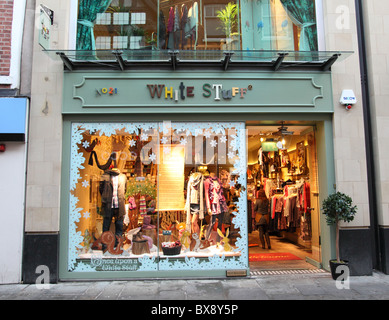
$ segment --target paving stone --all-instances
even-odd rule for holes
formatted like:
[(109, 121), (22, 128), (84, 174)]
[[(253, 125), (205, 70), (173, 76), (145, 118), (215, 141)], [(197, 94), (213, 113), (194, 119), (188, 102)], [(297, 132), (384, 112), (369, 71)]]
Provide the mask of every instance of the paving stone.
[(312, 283), (313, 284), (294, 284), (294, 287), (304, 296), (318, 295), (322, 295), (326, 294), (326, 291), (321, 287)]
[(265, 292), (265, 291), (258, 288), (256, 289), (239, 288), (233, 289), (235, 288), (229, 288), (227, 292), (227, 299), (232, 300), (268, 300), (269, 298)]
[(308, 300), (389, 300), (389, 276), (379, 273), (374, 273), (373, 276), (359, 277), (350, 277), (350, 289), (338, 289), (335, 282), (331, 277), (319, 275), (283, 275), (261, 276), (244, 279), (205, 279), (187, 280), (183, 279), (169, 280), (142, 280), (120, 281), (74, 282), (64, 282), (56, 284), (50, 284), (48, 289), (39, 289), (43, 288), (34, 284), (28, 285), (22, 284), (8, 285), (0, 285), (0, 300), (131, 300), (168, 300), (172, 301), (187, 300), (254, 300), (258, 301), (265, 300), (297, 300), (301, 299)]
[(95, 298), (98, 300), (117, 300), (120, 295), (122, 292), (125, 286), (125, 283), (121, 282), (113, 282), (111, 283), (103, 289), (100, 295)]

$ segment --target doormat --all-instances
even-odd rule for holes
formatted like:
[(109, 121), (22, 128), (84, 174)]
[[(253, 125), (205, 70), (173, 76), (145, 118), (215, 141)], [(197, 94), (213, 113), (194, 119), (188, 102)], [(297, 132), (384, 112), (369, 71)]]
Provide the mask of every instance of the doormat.
[(302, 260), (302, 259), (290, 253), (258, 253), (254, 254), (249, 254), (249, 260), (250, 262), (263, 261), (273, 261), (292, 260)]

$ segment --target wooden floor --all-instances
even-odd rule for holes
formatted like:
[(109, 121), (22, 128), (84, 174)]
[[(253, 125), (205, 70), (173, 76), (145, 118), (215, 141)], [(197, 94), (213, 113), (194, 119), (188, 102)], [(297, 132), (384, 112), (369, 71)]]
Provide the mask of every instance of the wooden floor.
[(260, 245), (258, 231), (254, 231), (249, 234), (249, 244), (259, 244), (258, 246), (249, 246), (249, 253), (278, 253), (276, 252), (283, 253), (288, 252), (297, 256), (303, 260), (272, 261), (250, 262), (250, 271), (277, 270), (283, 270), (306, 269), (316, 269), (318, 268), (306, 261), (306, 257), (311, 257), (311, 252), (305, 248), (301, 246), (296, 245), (280, 237), (274, 236), (270, 236), (271, 249), (262, 249), (262, 246)]

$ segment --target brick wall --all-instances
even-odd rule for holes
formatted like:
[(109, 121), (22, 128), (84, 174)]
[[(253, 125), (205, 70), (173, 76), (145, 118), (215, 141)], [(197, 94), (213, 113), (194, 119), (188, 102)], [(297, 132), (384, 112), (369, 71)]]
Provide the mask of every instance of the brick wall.
[[(9, 76), (10, 72), (11, 52), (11, 35), (12, 29), (13, 7), (13, 0), (0, 0), (0, 76)], [(5, 87), (0, 82), (0, 87), (3, 88)]]

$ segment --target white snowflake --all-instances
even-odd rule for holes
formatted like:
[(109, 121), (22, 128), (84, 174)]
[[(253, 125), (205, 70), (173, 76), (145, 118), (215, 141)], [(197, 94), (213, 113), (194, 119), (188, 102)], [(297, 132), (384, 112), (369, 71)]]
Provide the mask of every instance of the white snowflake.
[(148, 139), (148, 134), (144, 133), (142, 133), (140, 139), (141, 137), (141, 141), (147, 141)]
[(229, 183), (230, 187), (234, 187), (235, 185), (235, 181), (231, 180)]
[(84, 212), (83, 214), (84, 218), (89, 218), (90, 214), (89, 212)]
[(89, 147), (90, 145), (88, 141), (84, 141), (82, 144), (85, 149)]
[(164, 136), (163, 138), (162, 136), (161, 143), (163, 144), (167, 144), (168, 142), (168, 138)]
[(210, 131), (206, 131), (205, 130), (204, 135), (206, 138), (210, 138), (211, 134), (211, 132)]
[(235, 153), (231, 151), (227, 154), (227, 155), (229, 159), (231, 159), (235, 157)]
[(156, 155), (153, 153), (152, 152), (149, 156), (149, 160), (151, 161), (155, 161), (156, 159)]
[(163, 150), (164, 154), (169, 154), (171, 152), (171, 148), (166, 146), (164, 146)]
[(220, 142), (222, 143), (226, 143), (227, 139), (226, 136), (222, 136), (221, 138), (220, 136)]
[(89, 185), (89, 181), (88, 180), (84, 180), (83, 182), (82, 180), (82, 187), (87, 188)]
[(210, 141), (210, 143), (211, 147), (215, 148), (217, 144), (217, 141), (215, 140), (214, 140)]
[(187, 144), (187, 140), (185, 138), (181, 138), (180, 140), (180, 144), (182, 145), (186, 145)]
[(134, 147), (136, 145), (136, 141), (134, 140), (130, 140), (129, 143), (131, 147)]
[(197, 129), (196, 127), (195, 132), (195, 137), (197, 137), (197, 136), (202, 134), (203, 132), (203, 130), (201, 129)]

